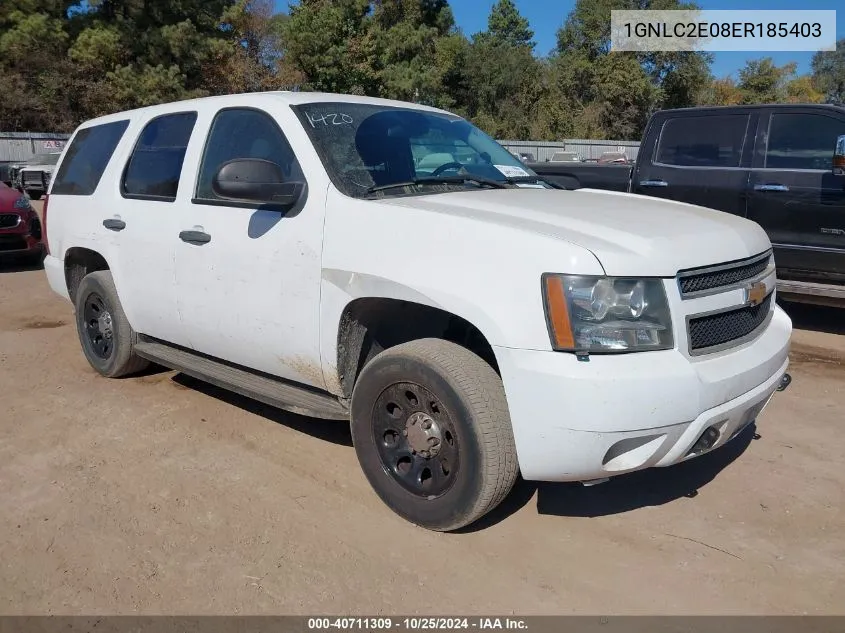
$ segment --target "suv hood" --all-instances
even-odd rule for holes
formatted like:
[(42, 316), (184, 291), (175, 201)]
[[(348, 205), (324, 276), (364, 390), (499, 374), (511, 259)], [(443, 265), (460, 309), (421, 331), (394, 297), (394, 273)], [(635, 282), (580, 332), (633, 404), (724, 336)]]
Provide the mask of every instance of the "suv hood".
[(683, 203), (639, 195), (587, 189), (571, 191), (525, 188), (502, 190), (483, 190), (387, 199), (380, 201), (387, 204), (464, 217), (565, 240), (589, 250), (598, 258), (608, 276), (673, 277), (680, 270), (732, 261), (764, 252), (771, 247), (768, 237), (758, 224), (737, 216)]

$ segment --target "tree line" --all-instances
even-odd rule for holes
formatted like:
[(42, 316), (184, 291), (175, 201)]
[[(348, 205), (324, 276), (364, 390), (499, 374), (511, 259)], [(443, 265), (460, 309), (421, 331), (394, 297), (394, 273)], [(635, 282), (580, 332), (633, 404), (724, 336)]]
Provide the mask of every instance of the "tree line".
[(484, 31), (468, 36), (457, 28), (448, 0), (300, 0), (279, 14), (272, 0), (1, 0), (0, 11), (0, 129), (11, 131), (70, 131), (83, 120), (112, 112), (192, 97), (266, 90), (313, 90), (370, 95), (425, 103), (459, 112), (496, 138), (547, 140), (567, 138), (638, 139), (650, 114), (660, 108), (713, 104), (845, 101), (845, 39), (839, 41), (836, 51), (815, 54), (810, 75), (796, 75), (796, 64), (778, 66), (769, 57), (748, 62), (735, 79), (712, 77), (712, 57), (705, 53), (610, 53), (610, 10), (615, 9), (687, 9), (695, 6), (680, 0), (578, 0), (568, 16), (555, 16), (552, 8), (548, 19), (562, 19), (555, 49), (545, 56), (538, 55), (531, 28), (512, 0), (497, 0)]

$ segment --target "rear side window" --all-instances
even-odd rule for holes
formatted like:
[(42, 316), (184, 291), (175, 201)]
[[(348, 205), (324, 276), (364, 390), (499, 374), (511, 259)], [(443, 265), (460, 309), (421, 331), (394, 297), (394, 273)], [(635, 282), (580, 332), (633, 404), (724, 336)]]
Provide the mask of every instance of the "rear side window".
[(200, 169), (196, 198), (200, 200), (218, 200), (212, 189), (212, 180), (222, 164), (231, 160), (251, 158), (268, 160), (280, 166), (287, 179), (302, 181), (304, 177), (291, 147), (276, 122), (267, 113), (254, 109), (234, 108), (220, 111), (215, 118), (210, 131)]
[(665, 122), (661, 133), (655, 162), (671, 165), (703, 167), (739, 167), (749, 118), (747, 114), (687, 117), (670, 119)]
[(773, 169), (831, 170), (834, 151), (838, 136), (845, 135), (845, 122), (829, 116), (805, 113), (794, 113), (790, 114), (774, 114), (771, 118), (765, 166)]
[(68, 149), (55, 178), (51, 193), (55, 195), (73, 195), (88, 196), (94, 193), (111, 158), (127, 127), (129, 122), (125, 120), (86, 128), (78, 131)]
[(122, 192), (125, 197), (171, 201), (175, 201), (187, 146), (198, 115), (194, 112), (165, 115), (155, 118), (146, 125), (140, 136), (124, 173)]

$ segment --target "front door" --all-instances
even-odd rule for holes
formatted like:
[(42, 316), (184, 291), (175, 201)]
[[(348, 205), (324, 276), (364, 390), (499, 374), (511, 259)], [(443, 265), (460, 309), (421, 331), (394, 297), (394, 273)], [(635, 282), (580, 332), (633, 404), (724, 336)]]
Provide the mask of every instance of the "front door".
[(220, 199), (212, 189), (212, 178), (223, 163), (237, 158), (256, 158), (272, 161), (283, 168), (287, 181), (306, 181), (299, 164), (278, 122), (279, 115), (254, 108), (228, 108), (214, 114), (198, 168), (195, 197), (180, 206), (180, 240), (175, 251), (179, 310), (191, 349), (240, 365), (315, 387), (325, 388), (319, 352), (319, 303), (322, 236), (325, 193), (307, 192), (295, 208), (285, 211), (251, 203), (237, 203)]
[(758, 144), (765, 146), (765, 155), (758, 155), (749, 186), (749, 218), (759, 223), (767, 232), (774, 246), (777, 267), (786, 275), (788, 271), (822, 278), (845, 279), (845, 177), (833, 175), (832, 160), (837, 138), (845, 133), (845, 117), (830, 115), (811, 110), (786, 112), (773, 111), (768, 125), (758, 136)]

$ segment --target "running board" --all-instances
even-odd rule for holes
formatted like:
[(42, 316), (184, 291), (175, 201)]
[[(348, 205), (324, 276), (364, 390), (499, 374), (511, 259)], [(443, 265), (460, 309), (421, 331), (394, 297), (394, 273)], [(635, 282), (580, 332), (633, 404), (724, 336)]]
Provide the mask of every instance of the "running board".
[(786, 295), (786, 298), (801, 302), (837, 305), (841, 303), (845, 303), (845, 285), (828, 284), (787, 280), (778, 280), (777, 285), (777, 290), (779, 294)]
[(328, 419), (349, 420), (349, 413), (336, 398), (327, 393), (317, 391), (311, 388), (296, 385), (249, 371), (193, 352), (148, 339), (144, 338), (133, 347), (136, 354), (153, 362), (178, 371), (194, 378), (283, 410), (307, 416)]

